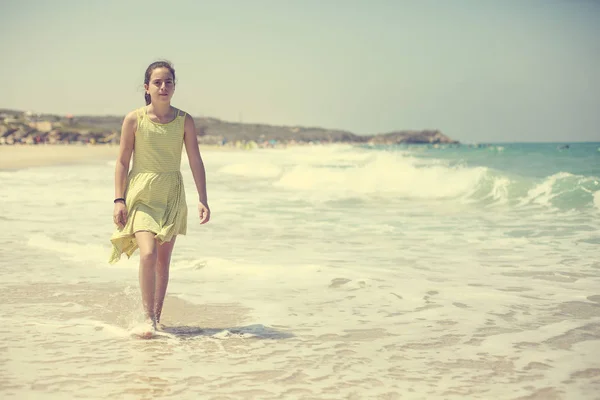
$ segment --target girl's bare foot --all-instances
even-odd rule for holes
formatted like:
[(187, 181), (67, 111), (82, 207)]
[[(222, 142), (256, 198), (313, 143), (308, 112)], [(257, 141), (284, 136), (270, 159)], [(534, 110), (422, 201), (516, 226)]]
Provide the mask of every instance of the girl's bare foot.
[(147, 339), (151, 338), (155, 335), (156, 331), (156, 322), (150, 319), (147, 319), (142, 323), (135, 327), (132, 332), (135, 335), (141, 338)]

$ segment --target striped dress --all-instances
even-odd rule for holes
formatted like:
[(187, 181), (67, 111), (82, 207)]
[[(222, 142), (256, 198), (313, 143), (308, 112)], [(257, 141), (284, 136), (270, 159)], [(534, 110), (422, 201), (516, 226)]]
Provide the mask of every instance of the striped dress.
[(110, 239), (113, 249), (108, 263), (115, 264), (124, 252), (129, 259), (138, 247), (133, 233), (140, 231), (151, 231), (160, 242), (167, 242), (177, 235), (186, 233), (187, 225), (187, 208), (184, 187), (180, 170), (186, 114), (178, 109), (176, 119), (166, 124), (155, 123), (147, 116), (146, 106), (136, 110), (137, 122), (133, 154), (133, 164), (128, 176), (125, 199), (128, 215), (126, 225), (121, 229), (117, 228)]

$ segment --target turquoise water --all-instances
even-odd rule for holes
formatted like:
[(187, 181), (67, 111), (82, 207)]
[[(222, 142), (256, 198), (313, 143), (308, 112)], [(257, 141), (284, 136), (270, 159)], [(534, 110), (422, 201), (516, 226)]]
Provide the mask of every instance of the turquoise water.
[(513, 143), (491, 144), (479, 148), (466, 145), (458, 147), (449, 147), (438, 149), (429, 146), (425, 152), (429, 157), (437, 157), (457, 163), (463, 161), (472, 166), (484, 166), (511, 173), (517, 176), (540, 178), (562, 172), (579, 175), (600, 177), (600, 142), (595, 143)]
[(402, 152), (408, 150), (412, 157), (424, 160), (434, 160), (449, 168), (459, 169), (464, 168), (486, 168), (485, 176), (477, 193), (485, 197), (487, 190), (500, 190), (505, 193), (497, 193), (513, 206), (533, 201), (546, 201), (548, 205), (564, 210), (584, 210), (595, 206), (594, 194), (600, 187), (600, 142), (594, 143), (511, 143), (476, 145), (402, 146), (394, 146), (366, 147), (374, 151)]
[(516, 399), (521, 398), (594, 399), (600, 391), (597, 350), (600, 346), (600, 153), (597, 144), (571, 144), (568, 150), (553, 144), (498, 144), (487, 148), (415, 146), (366, 147), (362, 146), (311, 146), (252, 151), (204, 152), (212, 219), (208, 225), (198, 225), (193, 179), (185, 161), (181, 164), (189, 210), (188, 235), (177, 238), (164, 317), (170, 335), (142, 343), (127, 334), (142, 319), (137, 284), (137, 257), (109, 266), (114, 163), (46, 167), (0, 172), (0, 289), (5, 296), (0, 308), (0, 392), (3, 398), (64, 398), (76, 393), (78, 398), (196, 398), (209, 392), (210, 398), (259, 399), (300, 398)]

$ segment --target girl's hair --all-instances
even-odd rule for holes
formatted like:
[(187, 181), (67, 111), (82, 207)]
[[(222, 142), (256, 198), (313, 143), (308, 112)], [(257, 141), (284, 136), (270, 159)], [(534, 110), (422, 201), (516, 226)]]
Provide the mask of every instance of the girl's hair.
[[(162, 61), (158, 61), (154, 62), (148, 66), (145, 73), (144, 84), (148, 85), (150, 82), (150, 78), (153, 71), (158, 68), (167, 68), (172, 75), (174, 83), (175, 81), (175, 71), (171, 63), (165, 60)], [(145, 97), (146, 105), (149, 105), (151, 102), (151, 96), (147, 93), (145, 93)]]

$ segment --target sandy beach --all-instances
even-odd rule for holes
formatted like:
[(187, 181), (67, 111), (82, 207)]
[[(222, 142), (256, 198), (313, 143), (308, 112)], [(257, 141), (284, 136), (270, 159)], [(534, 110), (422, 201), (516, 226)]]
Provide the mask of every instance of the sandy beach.
[[(74, 145), (32, 145), (0, 146), (0, 170), (12, 170), (26, 168), (57, 165), (88, 164), (101, 162), (111, 160), (116, 158), (118, 153), (118, 146), (108, 145), (88, 145), (76, 144)], [(200, 151), (221, 151), (236, 150), (231, 147), (222, 147), (218, 146), (202, 145)]]
[(57, 145), (37, 145), (35, 146), (23, 145), (21, 146), (0, 146), (0, 170), (11, 170), (24, 168), (57, 165), (63, 165), (104, 161), (112, 159), (117, 156), (118, 146)]
[[(597, 258), (600, 227), (600, 170), (590, 168), (598, 158), (597, 143), (575, 146), (559, 154), (554, 144), (514, 144), (495, 154), (486, 148), (378, 148), (343, 146), (290, 146), (284, 149), (248, 151), (200, 145), (207, 171), (211, 223), (199, 225), (193, 176), (184, 153), (181, 166), (188, 208), (188, 233), (178, 238), (171, 262), (169, 285), (162, 318), (165, 328), (149, 341), (135, 335), (143, 319), (138, 276), (139, 252), (110, 265), (116, 146), (0, 146), (2, 165), (0, 199), (0, 290), (6, 299), (0, 306), (0, 398), (161, 399), (475, 399), (597, 399), (600, 388), (600, 368), (597, 355), (600, 342), (600, 279)], [(538, 154), (537, 165), (523, 154)]]

